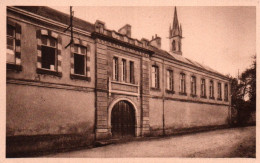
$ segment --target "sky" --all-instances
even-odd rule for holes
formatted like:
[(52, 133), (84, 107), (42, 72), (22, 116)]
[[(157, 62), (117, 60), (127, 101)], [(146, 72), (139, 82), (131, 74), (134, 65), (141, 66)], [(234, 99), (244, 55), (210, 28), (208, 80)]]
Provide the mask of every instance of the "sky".
[[(225, 75), (229, 74), (237, 78), (238, 69), (241, 74), (246, 68), (249, 68), (252, 62), (252, 56), (256, 54), (256, 7), (236, 6), (220, 7), (216, 6), (210, 7), (205, 6), (197, 7), (177, 6), (178, 22), (182, 24), (183, 35), (182, 46), (183, 56), (204, 64), (212, 68)], [(120, 7), (120, 6), (109, 7), (93, 6), (94, 7), (73, 6), (74, 16), (78, 17), (91, 23), (95, 23), (96, 19), (105, 22), (106, 28), (116, 31), (126, 24), (130, 24), (132, 28), (132, 37), (137, 39), (146, 38), (150, 40), (156, 34), (162, 38), (162, 49), (168, 51), (169, 51), (169, 26), (173, 23), (174, 6), (157, 6), (153, 7), (131, 6)], [(51, 7), (53, 8), (69, 14), (69, 7)]]

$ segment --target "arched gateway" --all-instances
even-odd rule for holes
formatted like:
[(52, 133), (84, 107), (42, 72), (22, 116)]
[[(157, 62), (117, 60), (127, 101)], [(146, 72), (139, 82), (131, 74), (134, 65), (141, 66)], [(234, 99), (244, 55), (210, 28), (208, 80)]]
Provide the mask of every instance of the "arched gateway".
[(135, 111), (133, 107), (129, 102), (125, 101), (118, 101), (114, 106), (111, 112), (111, 129), (112, 137), (124, 137), (135, 136)]
[(112, 137), (122, 138), (123, 137), (135, 136), (139, 136), (139, 127), (138, 129), (139, 124), (139, 120), (138, 111), (136, 105), (130, 100), (126, 98), (121, 98), (114, 100), (110, 105), (108, 111), (108, 124)]

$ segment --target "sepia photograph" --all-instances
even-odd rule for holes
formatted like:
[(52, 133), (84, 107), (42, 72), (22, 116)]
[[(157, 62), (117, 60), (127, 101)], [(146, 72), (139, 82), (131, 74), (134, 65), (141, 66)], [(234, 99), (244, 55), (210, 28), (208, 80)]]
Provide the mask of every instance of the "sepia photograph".
[(256, 5), (241, 6), (191, 6), (174, 4), (162, 6), (109, 6), (65, 5), (55, 6), (46, 3), (46, 5), (5, 5), (5, 27), (2, 44), (6, 43), (1, 59), (4, 68), (5, 98), (4, 132), (5, 142), (5, 159), (16, 158), (174, 158), (245, 158), (256, 159), (256, 101), (257, 9)]

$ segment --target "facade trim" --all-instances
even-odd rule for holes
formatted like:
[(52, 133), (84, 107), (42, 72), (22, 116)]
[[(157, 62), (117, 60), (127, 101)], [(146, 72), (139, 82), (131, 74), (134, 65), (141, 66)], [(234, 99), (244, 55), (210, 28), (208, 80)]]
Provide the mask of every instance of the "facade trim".
[(225, 104), (213, 103), (210, 102), (196, 101), (184, 99), (175, 98), (169, 97), (154, 96), (150, 96), (150, 98), (158, 99), (162, 99), (175, 101), (186, 102), (196, 103), (203, 104), (215, 105), (230, 106), (229, 104)]
[(51, 88), (59, 89), (70, 90), (78, 91), (89, 92), (94, 92), (95, 88), (79, 86), (72, 85), (66, 84), (60, 84), (48, 82), (37, 81), (33, 80), (21, 79), (7, 78), (6, 83), (9, 84), (24, 85), (40, 87)]

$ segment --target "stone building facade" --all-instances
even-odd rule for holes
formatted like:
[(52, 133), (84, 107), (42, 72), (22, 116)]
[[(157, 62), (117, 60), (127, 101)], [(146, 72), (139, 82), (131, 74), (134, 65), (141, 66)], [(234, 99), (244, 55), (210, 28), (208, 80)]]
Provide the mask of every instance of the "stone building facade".
[[(227, 125), (230, 118), (230, 84), (228, 78), (204, 65), (183, 57), (181, 49), (182, 29), (178, 21), (176, 8), (172, 27), (169, 31), (170, 48), (168, 52), (161, 49), (161, 38), (157, 35), (150, 40), (144, 39), (138, 40), (131, 37), (131, 26), (128, 24), (116, 31), (107, 29), (104, 22), (98, 20), (93, 24), (77, 18), (73, 18), (73, 44), (66, 47), (71, 40), (71, 35), (69, 31), (64, 32), (70, 23), (70, 16), (47, 7), (8, 6), (7, 11), (7, 46), (6, 109), (7, 117), (6, 122), (7, 152), (14, 153), (37, 150), (31, 146), (35, 146), (40, 150), (66, 146), (64, 142), (76, 142), (67, 144), (74, 146), (91, 144), (95, 141), (114, 138), (135, 137), (170, 134), (189, 129)], [(20, 146), (16, 145), (20, 139)], [(33, 144), (29, 141), (33, 139)]]

